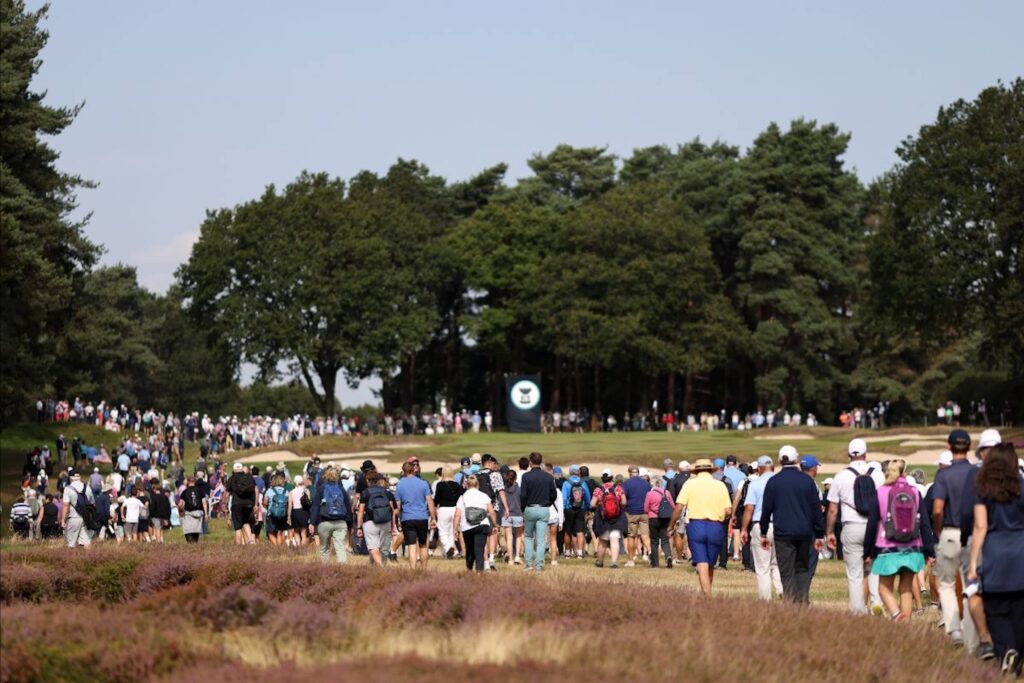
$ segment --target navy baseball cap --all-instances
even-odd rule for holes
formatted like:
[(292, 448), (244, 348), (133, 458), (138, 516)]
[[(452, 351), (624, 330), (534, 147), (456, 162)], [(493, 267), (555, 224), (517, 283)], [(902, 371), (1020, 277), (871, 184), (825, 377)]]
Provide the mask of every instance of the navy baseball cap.
[(962, 429), (956, 429), (951, 431), (948, 437), (948, 444), (964, 450), (968, 450), (971, 444), (971, 440), (967, 431)]
[(804, 455), (800, 461), (800, 465), (802, 470), (809, 470), (820, 465), (820, 462), (812, 455)]
[(460, 461), (460, 463), (461, 467), (466, 468), (470, 466), (471, 465), (471, 461), (470, 457), (462, 457)]

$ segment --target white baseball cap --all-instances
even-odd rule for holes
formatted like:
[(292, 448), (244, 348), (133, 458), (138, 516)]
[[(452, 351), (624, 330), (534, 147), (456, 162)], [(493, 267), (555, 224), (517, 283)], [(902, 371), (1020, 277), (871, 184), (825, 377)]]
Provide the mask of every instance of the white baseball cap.
[(939, 454), (938, 459), (934, 464), (937, 466), (948, 466), (952, 464), (953, 458), (951, 450), (944, 450)]
[(978, 447), (979, 449), (992, 447), (1001, 443), (1002, 439), (998, 430), (990, 428), (983, 431), (979, 439)]
[(648, 477), (649, 475), (649, 471), (645, 468), (641, 467), (639, 470), (639, 476), (642, 477)]
[(237, 462), (234, 462), (232, 467), (234, 472), (235, 471), (241, 471), (243, 467), (242, 463), (235, 461)]
[(828, 486), (832, 485), (833, 481), (834, 481), (832, 477), (827, 477), (829, 478), (824, 479), (822, 483), (823, 486)]
[(861, 438), (855, 438), (850, 441), (848, 448), (848, 453), (850, 457), (860, 457), (866, 455), (868, 448), (865, 440)]
[(780, 463), (791, 464), (798, 462), (799, 458), (799, 454), (796, 448), (788, 444), (781, 447), (778, 454)]
[(610, 469), (606, 468), (601, 472), (602, 476), (612, 476), (612, 472)]
[(684, 460), (680, 462), (678, 467), (680, 471), (691, 471), (691, 464), (687, 461)]

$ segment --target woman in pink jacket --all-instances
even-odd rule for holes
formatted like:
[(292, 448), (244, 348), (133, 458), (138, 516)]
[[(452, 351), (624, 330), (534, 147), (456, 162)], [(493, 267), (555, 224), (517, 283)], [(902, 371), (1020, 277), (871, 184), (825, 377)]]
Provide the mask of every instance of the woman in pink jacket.
[(674, 504), (670, 494), (664, 487), (662, 477), (656, 477), (652, 483), (652, 489), (647, 493), (644, 503), (644, 510), (648, 517), (651, 542), (650, 565), (656, 569), (659, 565), (659, 543), (666, 560), (667, 568), (672, 568), (672, 554), (668, 536), (671, 515), (674, 508)]

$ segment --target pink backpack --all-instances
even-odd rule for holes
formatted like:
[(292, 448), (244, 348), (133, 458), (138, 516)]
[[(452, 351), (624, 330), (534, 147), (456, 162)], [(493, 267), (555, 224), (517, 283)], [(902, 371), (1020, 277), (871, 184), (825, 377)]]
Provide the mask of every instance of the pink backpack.
[(920, 539), (919, 505), (920, 501), (919, 492), (901, 476), (890, 488), (888, 496), (888, 507), (884, 527), (885, 538), (892, 542), (902, 544), (910, 544)]

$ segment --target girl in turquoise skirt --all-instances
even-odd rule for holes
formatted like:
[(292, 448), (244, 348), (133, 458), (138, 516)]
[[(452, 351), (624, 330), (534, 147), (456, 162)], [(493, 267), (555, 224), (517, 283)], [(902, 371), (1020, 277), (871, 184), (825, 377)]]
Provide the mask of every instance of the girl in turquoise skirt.
[[(877, 491), (877, 504), (871, 507), (865, 537), (865, 557), (871, 573), (880, 576), (879, 593), (883, 603), (895, 621), (909, 620), (912, 612), (912, 590), (914, 578), (926, 565), (934, 563), (934, 540), (928, 515), (919, 491), (905, 479), (906, 462), (900, 458), (887, 462), (885, 483)], [(899, 599), (895, 595), (897, 577), (899, 580)]]

